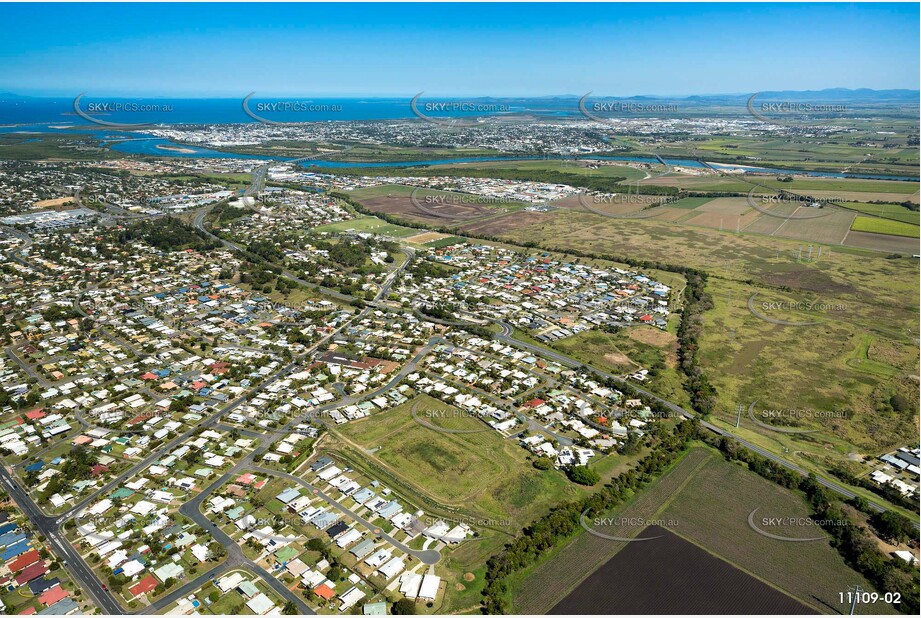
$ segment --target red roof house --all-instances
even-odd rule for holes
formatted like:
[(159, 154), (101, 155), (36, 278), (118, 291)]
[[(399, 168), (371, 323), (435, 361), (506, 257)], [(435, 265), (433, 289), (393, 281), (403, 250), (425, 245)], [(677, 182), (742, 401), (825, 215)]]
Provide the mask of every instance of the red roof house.
[(322, 598), (327, 601), (331, 599), (335, 596), (335, 591), (328, 586), (325, 583), (320, 585), (313, 589), (313, 592), (318, 596)]
[(158, 583), (156, 579), (153, 575), (149, 575), (133, 586), (129, 587), (129, 591), (136, 597), (147, 592), (149, 592), (155, 589)]
[(44, 559), (24, 569), (19, 575), (14, 578), (14, 580), (18, 586), (25, 584), (47, 573), (49, 568), (45, 565)]
[(7, 565), (11, 573), (14, 573), (37, 562), (40, 558), (39, 552), (34, 549), (21, 555)]
[(37, 420), (45, 417), (46, 415), (42, 409), (36, 409), (25, 413), (25, 415), (28, 420)]
[(57, 585), (42, 593), (38, 598), (39, 602), (46, 606), (50, 606), (67, 597), (71, 594), (61, 586)]

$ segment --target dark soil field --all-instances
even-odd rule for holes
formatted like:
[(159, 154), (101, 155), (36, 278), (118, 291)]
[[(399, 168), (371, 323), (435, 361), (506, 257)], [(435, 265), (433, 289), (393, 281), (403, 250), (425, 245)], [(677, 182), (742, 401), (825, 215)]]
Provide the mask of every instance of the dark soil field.
[(843, 244), (856, 247), (914, 255), (918, 254), (921, 244), (917, 238), (913, 238), (881, 234), (866, 232), (850, 231)]
[(586, 580), (548, 613), (555, 615), (607, 614), (815, 614), (813, 610), (663, 528), (651, 525), (641, 536), (662, 536), (652, 541), (631, 543)]

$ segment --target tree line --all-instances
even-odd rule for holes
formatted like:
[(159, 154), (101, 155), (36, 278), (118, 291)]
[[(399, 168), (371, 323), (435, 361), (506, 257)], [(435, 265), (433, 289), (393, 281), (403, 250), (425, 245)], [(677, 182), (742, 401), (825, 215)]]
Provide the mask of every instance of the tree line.
[(602, 513), (625, 502), (628, 498), (654, 481), (686, 450), (697, 431), (697, 420), (683, 420), (672, 433), (658, 425), (650, 432), (650, 437), (655, 443), (651, 451), (632, 468), (618, 475), (597, 492), (581, 499), (566, 502), (555, 507), (548, 513), (525, 528), (515, 540), (505, 546), (501, 552), (488, 560), (485, 578), (483, 609), (484, 614), (507, 614), (511, 611), (507, 599), (509, 592), (508, 577), (516, 572), (534, 565), (545, 553), (564, 543), (581, 529), (581, 517), (584, 512)]

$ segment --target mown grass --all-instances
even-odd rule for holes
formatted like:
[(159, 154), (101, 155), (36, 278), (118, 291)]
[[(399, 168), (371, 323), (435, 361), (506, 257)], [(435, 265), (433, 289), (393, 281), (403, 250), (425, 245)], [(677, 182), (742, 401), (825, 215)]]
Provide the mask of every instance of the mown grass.
[(338, 233), (350, 230), (361, 232), (366, 232), (400, 238), (411, 236), (419, 233), (419, 230), (392, 224), (375, 217), (361, 217), (353, 219), (319, 226), (312, 230), (318, 232)]

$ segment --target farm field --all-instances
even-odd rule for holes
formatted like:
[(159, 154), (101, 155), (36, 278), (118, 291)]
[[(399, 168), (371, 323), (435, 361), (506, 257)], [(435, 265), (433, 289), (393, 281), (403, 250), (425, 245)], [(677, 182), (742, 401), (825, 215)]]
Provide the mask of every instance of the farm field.
[[(874, 590), (872, 584), (845, 564), (843, 559), (827, 540), (803, 542), (785, 542), (760, 535), (749, 526), (748, 519), (753, 509), (758, 509), (756, 523), (765, 517), (804, 518), (810, 514), (809, 506), (801, 496), (759, 476), (737, 464), (725, 461), (721, 456), (714, 456), (701, 467), (658, 516), (680, 522), (672, 531), (759, 579), (765, 581), (823, 613), (848, 613), (849, 604), (840, 602), (839, 592), (857, 584), (866, 590)], [(771, 526), (771, 533), (792, 538), (818, 538), (825, 535), (821, 530), (813, 526)], [(871, 607), (873, 613), (896, 613), (893, 607), (880, 603)], [(866, 613), (871, 611), (870, 606), (863, 608)]]
[[(911, 246), (886, 239), (885, 235), (861, 237), (849, 244), (846, 239), (856, 213), (850, 209), (831, 208), (826, 216), (811, 217), (813, 209), (796, 211), (796, 204), (764, 202), (761, 208), (777, 213), (778, 217), (768, 216), (751, 207), (745, 197), (686, 197), (646, 212), (648, 206), (664, 198), (657, 196), (644, 196), (649, 202), (617, 202), (618, 197), (626, 200), (628, 196), (616, 196), (607, 201), (584, 195), (569, 197), (555, 202), (553, 206), (589, 216), (611, 215), (614, 220), (622, 216), (638, 221), (642, 225), (686, 225), (692, 228), (709, 228), (719, 232), (761, 234), (807, 242), (852, 246), (884, 252), (917, 253)], [(563, 213), (517, 212), (524, 204), (445, 204), (419, 208), (408, 199), (413, 188), (390, 186), (355, 191), (351, 194), (368, 208), (436, 227), (454, 226), (474, 234), (505, 233), (524, 228)], [(873, 192), (882, 187), (891, 190), (916, 191), (917, 182), (822, 179), (803, 179), (803, 188), (797, 188), (797, 182), (785, 183), (759, 176), (746, 178), (766, 186), (754, 189), (754, 196), (769, 195), (778, 190), (807, 191), (816, 198), (814, 187), (849, 188), (871, 191), (846, 199), (862, 200), (881, 199)], [(652, 180), (671, 179), (683, 187), (685, 182), (730, 180), (741, 185), (735, 189), (687, 187), (692, 190), (734, 190), (747, 193), (753, 185), (740, 179), (714, 176), (665, 175)], [(452, 195), (445, 192), (418, 191), (418, 200), (427, 195)], [(793, 214), (796, 220), (784, 221), (781, 217)], [(902, 201), (906, 194), (893, 194)], [(911, 236), (905, 227), (902, 235)], [(639, 200), (640, 196), (633, 195), (628, 198)]]
[[(823, 430), (816, 434), (789, 436), (766, 430), (743, 419), (741, 430), (744, 436), (777, 453), (786, 452), (797, 463), (820, 474), (856, 453), (877, 453), (912, 441), (916, 432), (916, 417), (911, 413), (894, 413), (886, 402), (896, 393), (906, 396), (917, 414), (917, 358), (900, 352), (882, 361), (893, 368), (889, 376), (863, 371), (849, 363), (864, 335), (870, 332), (882, 348), (902, 351), (912, 348), (917, 337), (918, 288), (916, 263), (911, 258), (887, 259), (889, 253), (918, 254), (916, 239), (835, 229), (848, 237), (847, 245), (818, 245), (813, 241), (782, 238), (783, 229), (773, 237), (749, 232), (762, 225), (766, 234), (803, 222), (762, 215), (740, 233), (663, 222), (653, 219), (624, 221), (570, 208), (551, 212), (523, 212), (475, 222), (438, 222), (440, 226), (502, 238), (519, 244), (532, 243), (543, 249), (576, 250), (587, 254), (624, 256), (704, 269), (709, 275), (707, 289), (714, 300), (714, 308), (705, 313), (700, 348), (701, 366), (717, 388), (716, 422), (735, 423), (737, 407), (758, 400), (767, 407), (849, 409), (847, 420), (826, 419), (813, 426)], [(749, 311), (745, 303), (753, 293), (762, 293), (759, 301), (817, 302), (846, 309), (822, 317), (822, 325), (811, 328), (777, 325), (758, 318)], [(795, 211), (796, 204), (782, 203), (768, 206), (781, 216)], [(802, 316), (781, 312), (774, 316), (781, 320), (802, 321)], [(857, 248), (858, 243), (884, 251), (879, 253)], [(789, 290), (789, 296), (773, 295), (780, 287)], [(831, 216), (804, 223), (818, 226)], [(697, 210), (674, 209), (691, 215)], [(843, 211), (842, 216), (853, 217), (856, 213)]]
[(711, 201), (712, 198), (698, 197), (685, 197), (677, 201), (668, 203), (670, 208), (691, 209), (697, 208)]
[(856, 216), (850, 228), (855, 231), (901, 236), (916, 238), (920, 237), (919, 230), (921, 230), (918, 225), (899, 221), (862, 216)]
[(840, 244), (844, 240), (848, 233), (855, 214), (846, 210), (828, 208), (823, 209), (825, 216), (807, 219), (806, 218), (798, 219), (796, 218), (811, 216), (813, 209), (805, 208), (800, 208), (794, 211), (792, 218), (786, 221), (774, 231), (773, 235), (797, 240), (815, 242), (832, 245)]
[[(480, 196), (463, 193), (422, 189), (401, 185), (386, 185), (350, 192), (351, 197), (358, 200), (366, 207), (376, 212), (381, 212), (402, 217), (409, 221), (435, 226), (440, 226), (460, 220), (479, 220), (520, 210), (526, 204), (511, 201), (498, 203), (485, 200)], [(442, 202), (427, 202), (426, 199), (433, 197), (445, 198)], [(416, 203), (410, 198), (415, 191)]]
[[(586, 578), (629, 543), (600, 538), (580, 529), (571, 541), (554, 549), (551, 555), (529, 570), (518, 573), (510, 582), (513, 604), (517, 614), (543, 614), (564, 598)], [(694, 471), (714, 456), (709, 450), (701, 448), (691, 448), (671, 468), (643, 492), (632, 497), (630, 501), (613, 512), (590, 515), (589, 522), (596, 517), (652, 518), (681, 486), (689, 481)], [(635, 538), (646, 525), (635, 524), (626, 526), (615, 535), (626, 538)], [(615, 534), (610, 529), (607, 534)]]
[[(699, 587), (713, 592), (690, 601), (697, 611), (714, 611), (709, 603), (725, 602), (730, 609), (751, 598), (760, 599), (765, 612), (804, 613), (847, 613), (837, 593), (859, 583), (866, 591), (874, 589), (865, 579), (845, 565), (839, 554), (826, 540), (786, 543), (760, 535), (749, 527), (748, 517), (755, 508), (759, 517), (807, 518), (810, 509), (802, 497), (724, 459), (720, 453), (706, 447), (694, 447), (666, 474), (617, 512), (589, 516), (587, 524), (601, 532), (629, 538), (654, 538), (641, 542), (610, 541), (581, 531), (573, 540), (513, 583), (515, 609), (522, 613), (597, 613), (601, 605), (620, 608), (615, 612), (642, 613), (654, 611), (657, 603), (674, 602), (672, 590)], [(814, 527), (778, 526), (770, 530), (782, 536), (818, 538)], [(728, 588), (748, 591), (746, 595), (713, 601), (712, 597), (725, 597), (726, 581), (737, 582)], [(595, 523), (607, 520), (629, 519), (633, 525), (596, 528)], [(643, 584), (627, 585), (632, 573), (640, 573)], [(884, 613), (896, 613), (880, 604), (872, 609)], [(622, 592), (652, 588), (656, 594)], [(680, 586), (685, 577), (694, 580), (695, 586)], [(663, 576), (663, 571), (678, 563), (681, 567)], [(668, 583), (664, 588), (656, 588), (656, 580)], [(811, 564), (807, 574), (800, 565)], [(612, 578), (621, 584), (612, 589)]]
[[(912, 148), (904, 137), (899, 142), (905, 145), (901, 148), (893, 148), (886, 154), (887, 163), (866, 162), (865, 151), (843, 140), (829, 140), (822, 138), (799, 137), (795, 139), (773, 137), (727, 136), (719, 135), (688, 141), (680, 140), (670, 144), (660, 145), (658, 151), (665, 156), (684, 156), (689, 151), (706, 161), (755, 165), (761, 166), (839, 172), (894, 173), (917, 176), (918, 148)], [(842, 123), (855, 129), (862, 138), (872, 139), (879, 136), (873, 127), (899, 131), (904, 136), (909, 135), (912, 128), (911, 122), (896, 121), (897, 128), (889, 124), (890, 118), (883, 123), (852, 122), (842, 118)]]
[(843, 206), (862, 213), (908, 223), (919, 224), (919, 211), (915, 210), (910, 210), (898, 204), (872, 204), (856, 202), (843, 202)]
[(642, 531), (643, 536), (657, 536), (648, 543), (631, 543), (595, 572), (567, 597), (549, 611), (549, 615), (625, 614), (640, 615), (671, 613), (679, 606), (685, 614), (741, 614), (754, 613), (791, 615), (816, 613), (812, 609), (665, 529), (658, 526), (651, 526)]
[(875, 250), (887, 250), (893, 253), (916, 255), (918, 254), (919, 244), (916, 238), (905, 236), (898, 236), (852, 231), (848, 235), (844, 243), (847, 246), (862, 248), (871, 248)]
[(776, 175), (752, 177), (758, 184), (778, 190), (788, 190), (812, 195), (816, 192), (837, 192), (858, 193), (866, 195), (869, 201), (879, 199), (873, 196), (878, 194), (899, 195), (906, 197), (917, 196), (920, 184), (916, 181), (824, 178), (800, 176), (794, 176), (792, 181), (788, 182), (778, 181)]

